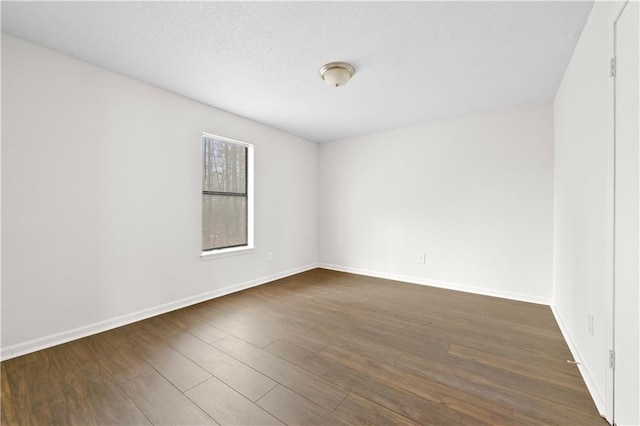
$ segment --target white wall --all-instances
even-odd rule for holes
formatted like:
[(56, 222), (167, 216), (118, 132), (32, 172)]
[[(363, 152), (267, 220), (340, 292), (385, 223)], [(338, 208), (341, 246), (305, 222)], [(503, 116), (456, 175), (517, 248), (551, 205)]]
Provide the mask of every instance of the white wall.
[[(573, 346), (575, 354), (583, 364), (582, 371), (599, 408), (603, 412), (606, 391), (607, 347), (606, 340), (607, 288), (610, 278), (611, 235), (610, 172), (610, 83), (608, 73), (610, 16), (617, 4), (596, 2), (585, 26), (554, 102), (555, 170), (554, 231), (554, 290), (553, 307)], [(587, 323), (588, 313), (594, 314), (594, 336), (588, 334)]]
[[(320, 146), (319, 202), (320, 218), (319, 256), (321, 265), (332, 268), (539, 302), (549, 302), (552, 294), (553, 117), (551, 104), (534, 104), (327, 143)], [(417, 264), (417, 253), (426, 253), (426, 265)]]
[[(598, 407), (603, 414), (611, 415), (611, 398), (605, 398), (613, 393), (610, 372), (608, 368), (608, 351), (612, 344), (610, 314), (612, 303), (613, 197), (612, 84), (609, 74), (609, 60), (612, 55), (612, 24), (621, 6), (621, 2), (596, 2), (587, 21), (554, 102), (555, 143), (554, 258), (554, 294), (552, 306), (576, 359), (581, 362), (581, 371)], [(638, 325), (631, 322), (616, 323), (617, 332), (634, 329), (635, 339), (616, 339), (617, 367), (624, 358), (631, 364), (635, 364), (635, 374), (631, 375), (619, 368), (616, 374), (616, 396), (615, 419), (617, 424), (637, 424), (640, 420), (638, 412), (638, 387), (637, 366), (640, 362), (637, 352)], [(627, 308), (637, 323), (639, 309), (636, 287), (633, 300), (627, 300)], [(587, 324), (588, 313), (594, 314), (594, 335), (589, 334)]]
[[(317, 261), (317, 145), (12, 37), (2, 35), (2, 356), (7, 357), (199, 300), (310, 267)], [(255, 168), (256, 252), (212, 261), (200, 261), (201, 156), (200, 135), (204, 131), (255, 144)], [(274, 251), (274, 262), (267, 262), (266, 251)]]

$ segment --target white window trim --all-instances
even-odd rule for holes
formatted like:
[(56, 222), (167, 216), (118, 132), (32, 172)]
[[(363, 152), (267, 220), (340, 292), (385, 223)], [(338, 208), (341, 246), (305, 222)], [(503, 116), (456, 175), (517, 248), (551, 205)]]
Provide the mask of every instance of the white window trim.
[[(255, 251), (254, 238), (254, 149), (254, 145), (252, 144), (205, 132), (203, 132), (202, 136), (247, 147), (247, 239), (247, 246), (242, 246), (218, 249), (201, 252), (201, 260), (212, 260), (232, 256), (247, 254)], [(202, 211), (202, 204), (199, 210)]]
[(201, 253), (201, 260), (205, 261), (234, 256), (252, 253), (255, 251), (255, 247), (241, 246), (242, 247), (237, 247), (214, 250)]

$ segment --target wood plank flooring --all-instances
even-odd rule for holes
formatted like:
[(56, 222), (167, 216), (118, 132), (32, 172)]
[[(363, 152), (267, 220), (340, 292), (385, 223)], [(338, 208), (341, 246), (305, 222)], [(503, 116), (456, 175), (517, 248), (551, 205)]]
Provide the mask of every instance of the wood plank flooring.
[(569, 425), (607, 425), (599, 416), (576, 366), (566, 362), (572, 358), (549, 307), (318, 269), (1, 363), (1, 420), (3, 425), (99, 424), (234, 425)]

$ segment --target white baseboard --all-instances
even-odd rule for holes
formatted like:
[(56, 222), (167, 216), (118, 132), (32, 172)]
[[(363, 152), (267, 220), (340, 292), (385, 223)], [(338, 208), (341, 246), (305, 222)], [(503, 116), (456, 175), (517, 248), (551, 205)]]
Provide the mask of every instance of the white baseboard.
[(550, 305), (551, 300), (543, 297), (494, 290), (486, 288), (429, 279), (418, 277), (361, 269), (329, 264), (320, 263), (316, 267), (337, 271), (398, 281), (435, 287), (489, 296), (502, 298), (538, 304)]
[(577, 364), (584, 381), (600, 415), (605, 419), (606, 409), (606, 401), (603, 394), (596, 384), (588, 365), (582, 362), (582, 357), (576, 346), (566, 325), (558, 311), (551, 304), (551, 309), (558, 325), (575, 361), (580, 364)]
[(69, 330), (53, 334), (10, 346), (0, 350), (0, 360), (5, 360), (92, 335), (168, 312), (253, 287), (303, 272), (317, 268), (316, 263), (292, 269), (208, 292), (128, 314)]

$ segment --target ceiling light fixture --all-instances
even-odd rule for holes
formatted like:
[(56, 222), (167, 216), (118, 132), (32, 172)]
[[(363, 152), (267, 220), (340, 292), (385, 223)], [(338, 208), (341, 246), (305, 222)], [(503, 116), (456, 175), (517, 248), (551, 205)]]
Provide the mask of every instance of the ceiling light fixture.
[(351, 64), (344, 62), (330, 62), (321, 67), (320, 74), (323, 79), (329, 86), (336, 87), (340, 87), (346, 84), (355, 73), (355, 68)]

